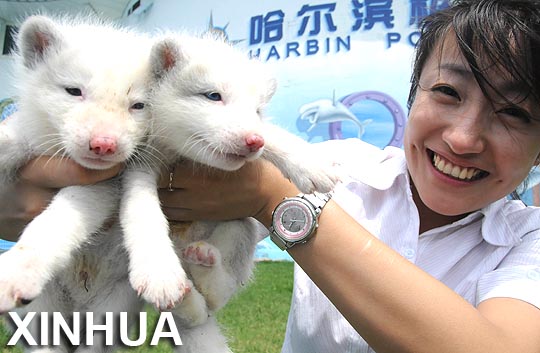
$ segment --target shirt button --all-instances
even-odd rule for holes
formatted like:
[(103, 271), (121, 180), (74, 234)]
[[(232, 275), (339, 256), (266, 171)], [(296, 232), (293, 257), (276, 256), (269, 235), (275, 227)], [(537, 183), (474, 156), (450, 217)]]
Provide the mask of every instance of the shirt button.
[(540, 280), (540, 272), (539, 274), (538, 270), (529, 270), (527, 273), (527, 277), (530, 279), (537, 281)]
[(415, 255), (415, 251), (413, 249), (407, 248), (409, 249), (405, 249), (403, 253), (404, 257), (406, 257), (408, 259), (413, 259)]

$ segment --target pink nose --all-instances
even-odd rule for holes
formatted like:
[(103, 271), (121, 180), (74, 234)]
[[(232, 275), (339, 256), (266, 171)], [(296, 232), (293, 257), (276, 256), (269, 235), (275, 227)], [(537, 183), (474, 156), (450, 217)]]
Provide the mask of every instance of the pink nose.
[(246, 145), (249, 148), (250, 152), (255, 152), (262, 148), (264, 145), (264, 139), (261, 135), (253, 134), (249, 136), (245, 139)]
[(90, 141), (89, 147), (91, 151), (92, 151), (97, 155), (103, 156), (113, 154), (116, 152), (117, 147), (117, 143), (115, 138), (111, 137), (97, 136), (99, 137), (93, 137)]

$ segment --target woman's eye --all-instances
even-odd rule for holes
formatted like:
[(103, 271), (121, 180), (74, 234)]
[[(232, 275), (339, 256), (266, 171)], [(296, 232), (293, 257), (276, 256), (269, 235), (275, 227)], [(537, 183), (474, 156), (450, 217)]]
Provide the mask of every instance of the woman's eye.
[(144, 109), (145, 105), (145, 104), (141, 102), (136, 102), (138, 103), (134, 103), (131, 107), (131, 109), (137, 110), (141, 110)]
[(457, 91), (454, 89), (448, 86), (436, 86), (432, 88), (432, 91), (437, 92), (439, 92), (445, 95), (453, 97), (459, 100), (461, 99)]
[(215, 101), (221, 101), (222, 99), (221, 94), (217, 92), (207, 92), (209, 93), (204, 93), (204, 96), (210, 100)]
[(498, 110), (498, 113), (510, 116), (518, 119), (526, 123), (527, 123), (531, 122), (532, 118), (530, 114), (525, 110), (521, 108), (517, 107), (509, 107)]
[(81, 89), (73, 87), (66, 87), (65, 90), (67, 93), (73, 96), (82, 96), (82, 93)]

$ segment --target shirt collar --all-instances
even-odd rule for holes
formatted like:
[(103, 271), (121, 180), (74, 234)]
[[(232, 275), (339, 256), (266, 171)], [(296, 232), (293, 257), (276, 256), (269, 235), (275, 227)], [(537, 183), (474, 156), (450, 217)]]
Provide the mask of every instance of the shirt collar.
[(514, 246), (520, 243), (523, 236), (531, 232), (539, 229), (540, 225), (539, 217), (537, 208), (527, 207), (522, 201), (501, 199), (478, 211), (484, 215), (482, 226), (482, 237), (489, 243), (496, 246)]
[[(528, 207), (520, 201), (510, 200), (503, 198), (478, 211), (472, 213), (462, 219), (432, 231), (439, 231), (450, 228), (466, 226), (482, 218), (481, 234), (485, 241), (495, 246), (514, 246), (520, 243), (523, 236), (529, 233), (540, 229), (539, 208)], [(374, 158), (370, 159), (364, 163), (358, 163), (352, 164), (354, 171), (348, 175), (355, 175), (354, 180), (380, 190), (388, 190), (400, 176), (404, 176), (400, 181), (410, 185), (405, 158), (403, 150), (389, 145), (384, 150), (372, 151)], [(374, 173), (374, 168), (380, 172)], [(428, 231), (425, 235), (432, 232)]]
[(480, 219), (481, 225), (480, 230), (482, 238), (488, 243), (492, 245), (505, 247), (518, 245), (521, 241), (522, 236), (532, 231), (539, 229), (538, 214), (532, 214), (538, 212), (538, 209), (527, 207), (519, 201), (510, 201), (505, 199), (501, 199), (480, 210), (473, 212), (465, 217), (448, 225), (443, 226), (429, 231), (423, 234), (423, 236), (438, 232), (451, 230), (453, 228), (465, 227)]

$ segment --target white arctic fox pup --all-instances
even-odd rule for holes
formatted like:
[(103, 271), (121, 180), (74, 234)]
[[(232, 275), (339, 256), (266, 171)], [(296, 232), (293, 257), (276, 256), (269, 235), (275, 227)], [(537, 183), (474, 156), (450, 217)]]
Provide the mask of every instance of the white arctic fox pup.
[[(337, 180), (329, 164), (325, 164), (312, 152), (310, 144), (286, 131), (263, 120), (262, 110), (275, 92), (275, 80), (269, 76), (261, 62), (250, 59), (244, 54), (218, 38), (172, 35), (157, 41), (152, 50), (151, 61), (154, 83), (150, 101), (152, 105), (152, 124), (148, 144), (154, 147), (150, 151), (160, 151), (161, 161), (171, 166), (180, 159), (186, 158), (208, 166), (224, 170), (236, 170), (246, 163), (260, 157), (272, 162), (304, 192), (318, 191), (329, 192)], [(196, 281), (196, 287), (187, 292), (182, 292), (190, 286), (182, 267), (170, 265), (177, 259), (170, 246), (168, 224), (159, 206), (156, 181), (159, 171), (131, 169), (127, 172), (120, 217), (125, 234), (126, 247), (130, 255), (130, 279), (133, 286), (149, 301), (164, 307), (171, 307), (181, 301), (174, 311), (178, 316), (191, 323), (204, 322), (209, 313), (224, 305), (240, 284), (250, 277), (252, 266), (252, 258), (257, 239), (254, 235), (253, 220), (249, 219), (226, 222), (196, 222), (173, 227), (173, 240), (178, 248), (182, 249), (188, 270)], [(151, 246), (143, 241), (151, 231), (154, 235)], [(180, 294), (178, 283), (185, 283)]]
[[(71, 158), (84, 167), (95, 169), (105, 169), (126, 161), (136, 152), (137, 146), (146, 136), (150, 115), (146, 106), (149, 70), (148, 63), (150, 40), (140, 35), (92, 20), (53, 20), (44, 16), (31, 16), (22, 24), (17, 40), (18, 50), (15, 57), (17, 73), (16, 80), (19, 111), (0, 125), (0, 188), (14, 181), (17, 169), (33, 157), (41, 155), (53, 155)], [(94, 185), (67, 187), (59, 191), (47, 209), (27, 226), (16, 245), (0, 257), (0, 313), (34, 299), (55, 273), (68, 264), (73, 251), (77, 249), (94, 233), (100, 230), (107, 219), (117, 213), (119, 195), (117, 181), (109, 181)]]

